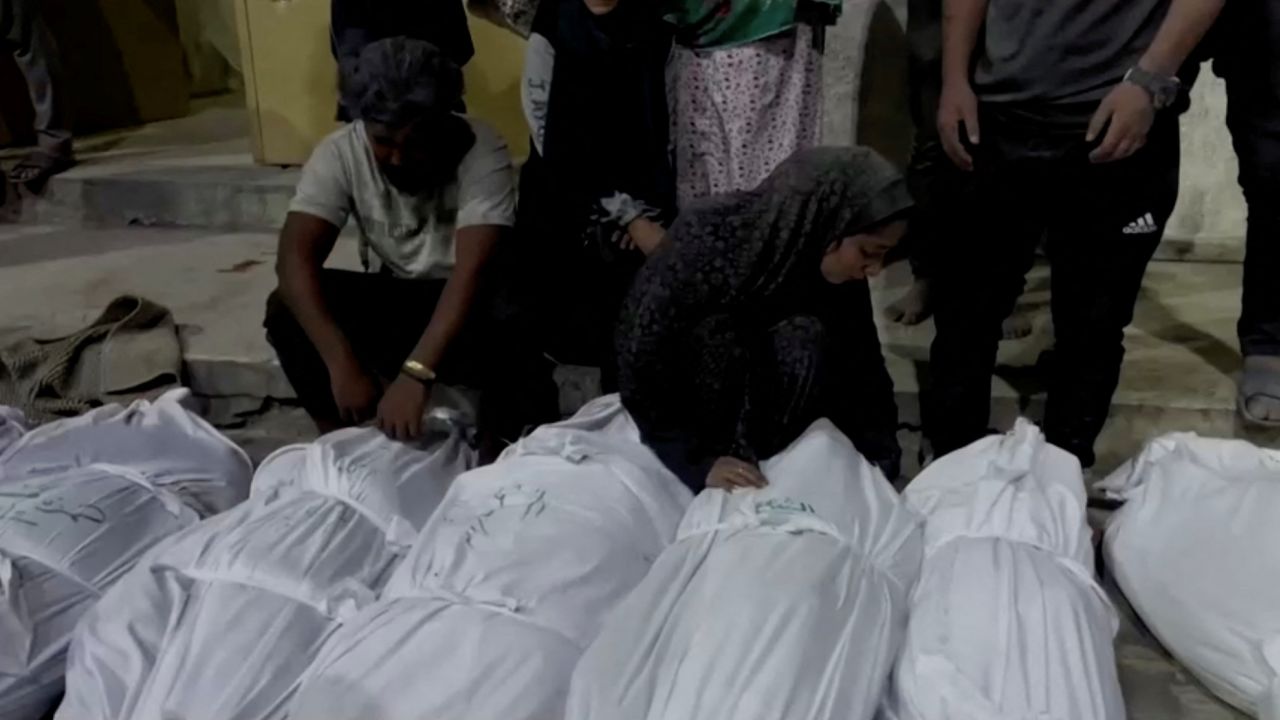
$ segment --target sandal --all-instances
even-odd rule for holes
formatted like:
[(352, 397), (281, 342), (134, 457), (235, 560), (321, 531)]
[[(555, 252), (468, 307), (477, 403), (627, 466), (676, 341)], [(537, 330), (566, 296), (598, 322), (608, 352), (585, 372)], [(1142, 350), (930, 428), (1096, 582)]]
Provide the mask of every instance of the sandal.
[(58, 153), (42, 150), (36, 150), (29, 154), (8, 171), (8, 177), (11, 182), (22, 185), (37, 186), (42, 185), (54, 176), (69, 169), (75, 165), (74, 157), (68, 152), (64, 153)]
[(1258, 417), (1249, 411), (1249, 401), (1257, 399), (1268, 399), (1280, 404), (1280, 359), (1264, 356), (1247, 356), (1245, 360), (1244, 369), (1241, 376), (1237, 398), (1237, 409), (1239, 414), (1247, 423), (1264, 428), (1280, 428), (1280, 419), (1267, 419)]

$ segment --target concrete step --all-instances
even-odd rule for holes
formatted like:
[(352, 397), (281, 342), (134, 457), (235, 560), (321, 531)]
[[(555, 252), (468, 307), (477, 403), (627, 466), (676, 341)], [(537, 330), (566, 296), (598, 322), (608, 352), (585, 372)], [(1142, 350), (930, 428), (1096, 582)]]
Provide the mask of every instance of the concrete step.
[(16, 222), (84, 227), (169, 227), (245, 231), (278, 231), (286, 212), (297, 180), (297, 170), (262, 168), (247, 163), (237, 166), (174, 167), (163, 164), (134, 166), (127, 169), (109, 168), (99, 165), (82, 165), (54, 179), (40, 196), (17, 191), (6, 205), (8, 217)]
[[(39, 196), (10, 186), (4, 194), (0, 218), (27, 223), (88, 227), (158, 226), (224, 230), (275, 231), (282, 222), (299, 170), (255, 166), (250, 149), (248, 116), (239, 97), (226, 96), (196, 102), (189, 117), (77, 139), (76, 149), (80, 165), (53, 179)], [(17, 154), (12, 151), (0, 154), (0, 159)]]

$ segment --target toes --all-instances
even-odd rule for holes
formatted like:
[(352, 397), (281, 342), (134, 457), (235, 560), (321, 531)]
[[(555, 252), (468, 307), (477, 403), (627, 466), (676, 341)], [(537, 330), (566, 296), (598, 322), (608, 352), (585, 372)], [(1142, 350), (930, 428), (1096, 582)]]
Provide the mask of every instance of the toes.
[(1265, 396), (1256, 396), (1246, 400), (1246, 409), (1251, 416), (1265, 422), (1275, 422), (1280, 421), (1280, 400)]
[(1022, 339), (1030, 336), (1033, 331), (1033, 325), (1029, 317), (1021, 315), (1016, 315), (1007, 319), (1003, 324), (1003, 336), (1005, 340), (1013, 340)]

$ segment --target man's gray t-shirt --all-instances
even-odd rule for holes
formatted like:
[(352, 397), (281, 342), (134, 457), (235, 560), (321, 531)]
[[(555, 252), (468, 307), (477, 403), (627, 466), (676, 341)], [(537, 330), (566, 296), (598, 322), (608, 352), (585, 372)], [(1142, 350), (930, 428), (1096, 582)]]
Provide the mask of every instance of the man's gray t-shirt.
[(987, 103), (1040, 105), (1098, 102), (1119, 82), (1150, 46), (1171, 4), (1171, 0), (990, 0), (974, 73), (974, 90)]
[(495, 130), (483, 122), (469, 119), (476, 141), (459, 165), (456, 182), (439, 192), (421, 196), (403, 193), (388, 182), (379, 169), (362, 122), (354, 122), (336, 131), (318, 145), (304, 168), (290, 210), (318, 217), (340, 228), (353, 217), (359, 229), (361, 258), (369, 272), (387, 272), (397, 277), (417, 279), (447, 279), (455, 261), (454, 232), (460, 228), (485, 225), (514, 226), (516, 197), (512, 162), (505, 143)]

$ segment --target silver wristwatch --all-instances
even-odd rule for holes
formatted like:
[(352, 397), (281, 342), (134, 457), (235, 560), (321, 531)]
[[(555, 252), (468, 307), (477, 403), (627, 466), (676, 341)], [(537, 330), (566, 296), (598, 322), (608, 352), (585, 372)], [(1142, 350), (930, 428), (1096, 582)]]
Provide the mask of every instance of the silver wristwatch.
[(1152, 98), (1153, 106), (1156, 110), (1162, 110), (1171, 106), (1177, 101), (1181, 87), (1181, 81), (1176, 77), (1159, 75), (1145, 70), (1135, 65), (1124, 75), (1124, 81), (1135, 85), (1147, 91)]

